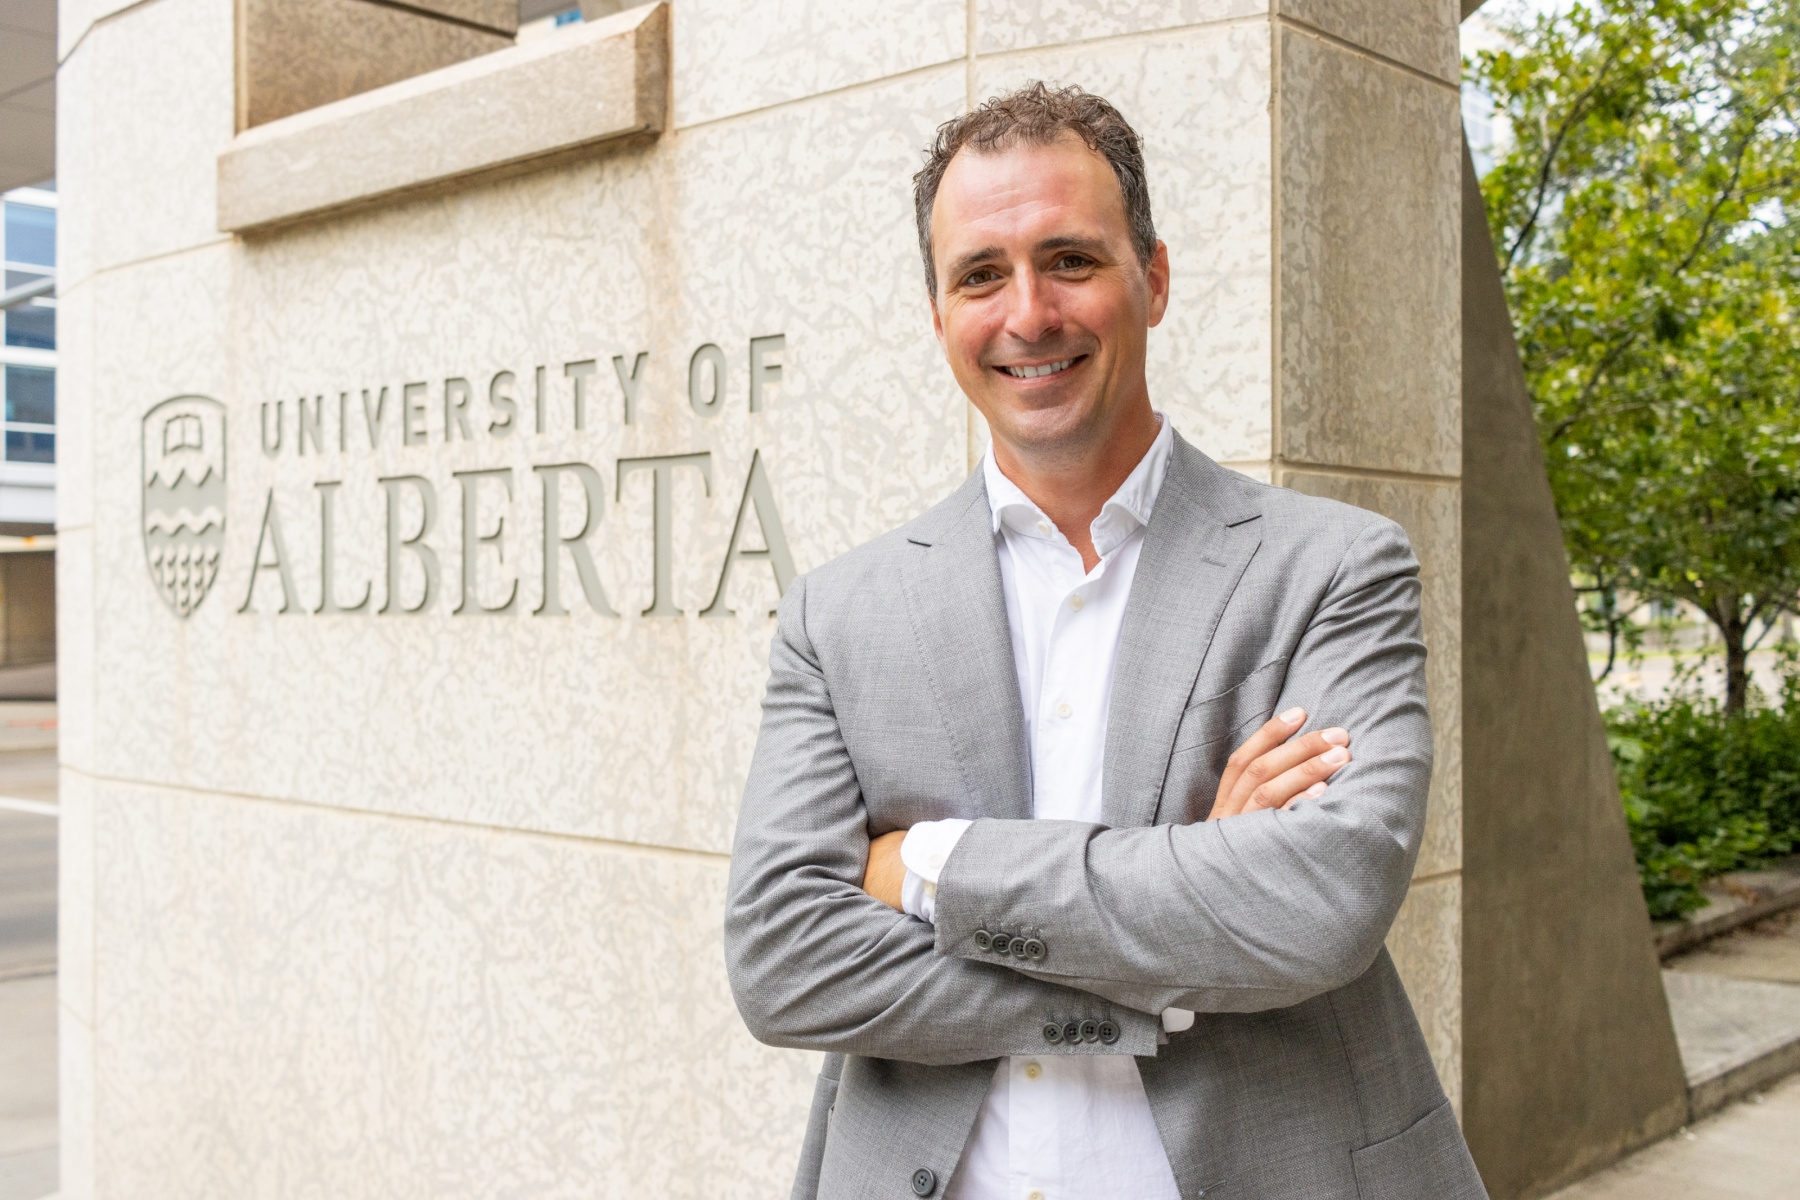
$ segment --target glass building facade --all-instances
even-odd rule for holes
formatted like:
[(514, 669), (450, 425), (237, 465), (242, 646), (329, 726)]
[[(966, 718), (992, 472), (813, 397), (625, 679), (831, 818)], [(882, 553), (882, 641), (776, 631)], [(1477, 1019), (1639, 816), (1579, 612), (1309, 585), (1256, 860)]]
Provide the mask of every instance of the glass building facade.
[[(14, 306), (4, 312), (4, 345), (0, 349), (0, 394), (4, 409), (4, 462), (50, 464), (55, 462), (55, 397), (56, 305), (53, 295), (44, 295)], [(46, 188), (19, 189), (5, 194), (3, 232), (4, 280), (6, 292), (55, 275), (55, 192)]]

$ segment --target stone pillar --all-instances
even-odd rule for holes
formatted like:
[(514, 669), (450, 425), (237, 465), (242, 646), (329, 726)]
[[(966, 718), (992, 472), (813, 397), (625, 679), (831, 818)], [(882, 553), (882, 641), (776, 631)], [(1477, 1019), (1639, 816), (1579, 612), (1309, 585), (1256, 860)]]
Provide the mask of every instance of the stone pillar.
[[(1255, 477), (1381, 509), (1406, 525), (1423, 561), (1439, 766), (1416, 884), (1391, 941), (1450, 1095), (1461, 1095), (1460, 385), (1456, 10), (1453, 0), (1254, 0), (1046, 6), (1031, 0), (682, 0), (670, 8), (666, 58), (633, 11), (237, 132), (246, 59), (231, 0), (101, 0), (64, 15), (60, 96), (62, 834), (65, 1197), (584, 1195), (613, 1179), (655, 1196), (777, 1195), (794, 1163), (815, 1061), (752, 1043), (725, 985), (718, 929), (731, 828), (754, 736), (778, 586), (914, 515), (957, 485), (980, 439), (931, 337), (911, 224), (909, 179), (936, 125), (1001, 87), (1040, 77), (1108, 94), (1146, 135), (1153, 199), (1174, 266), (1174, 304), (1151, 342), (1152, 391), (1179, 429), (1213, 456)], [(575, 39), (616, 36), (636, 83), (565, 69)], [(311, 210), (221, 163), (287, 162)], [(603, 102), (613, 123), (577, 128)]]

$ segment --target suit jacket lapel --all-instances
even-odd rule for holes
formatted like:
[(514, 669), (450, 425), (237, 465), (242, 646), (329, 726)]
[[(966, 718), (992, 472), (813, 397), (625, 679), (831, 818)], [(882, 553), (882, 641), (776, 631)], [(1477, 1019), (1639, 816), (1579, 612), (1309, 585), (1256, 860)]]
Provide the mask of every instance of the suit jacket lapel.
[(1000, 818), (1026, 819), (1032, 816), (1030, 770), (1023, 729), (1023, 714), (989, 505), (981, 473), (977, 472), (949, 498), (905, 531), (916, 549), (902, 574), (907, 606), (930, 683), (945, 723), (949, 750), (957, 762), (973, 800), (972, 814)]
[(1141, 827), (1154, 821), (1177, 729), (1223, 610), (1260, 543), (1259, 509), (1246, 482), (1211, 461), (1177, 435), (1167, 474), (1153, 510), (1127, 604), (1115, 666), (1103, 770), (1102, 820), (1110, 827)]

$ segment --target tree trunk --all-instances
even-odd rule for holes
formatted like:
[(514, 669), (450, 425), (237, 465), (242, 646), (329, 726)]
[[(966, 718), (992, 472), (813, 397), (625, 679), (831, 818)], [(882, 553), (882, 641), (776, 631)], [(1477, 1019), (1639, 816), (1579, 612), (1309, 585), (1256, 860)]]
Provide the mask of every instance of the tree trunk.
[(1748, 624), (1739, 605), (1722, 601), (1713, 619), (1721, 632), (1725, 648), (1726, 668), (1726, 715), (1735, 716), (1743, 714), (1747, 706), (1748, 684), (1747, 657), (1745, 646)]

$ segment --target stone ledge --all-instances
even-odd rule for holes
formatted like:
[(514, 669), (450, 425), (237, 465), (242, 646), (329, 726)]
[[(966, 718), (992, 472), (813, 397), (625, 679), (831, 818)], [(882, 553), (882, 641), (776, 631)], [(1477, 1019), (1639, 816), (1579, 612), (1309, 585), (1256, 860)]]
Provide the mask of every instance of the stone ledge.
[(239, 135), (218, 159), (218, 226), (224, 232), (248, 234), (446, 188), (611, 142), (661, 133), (667, 107), (668, 5), (657, 2), (524, 46), (503, 50), (255, 127)]
[(1711, 939), (1800, 905), (1800, 855), (1778, 863), (1767, 870), (1732, 872), (1702, 887), (1708, 901), (1707, 906), (1682, 918), (1654, 922), (1654, 935), (1658, 954), (1662, 961)]

